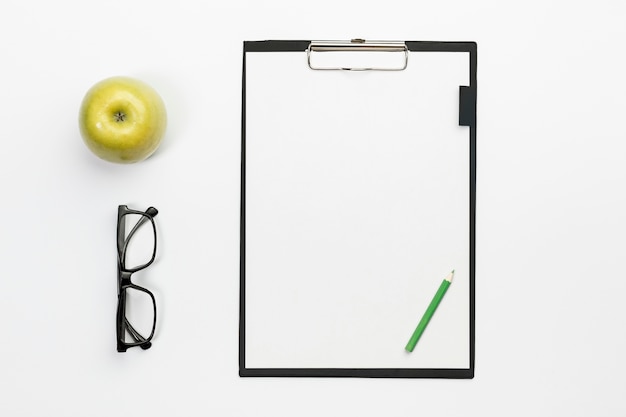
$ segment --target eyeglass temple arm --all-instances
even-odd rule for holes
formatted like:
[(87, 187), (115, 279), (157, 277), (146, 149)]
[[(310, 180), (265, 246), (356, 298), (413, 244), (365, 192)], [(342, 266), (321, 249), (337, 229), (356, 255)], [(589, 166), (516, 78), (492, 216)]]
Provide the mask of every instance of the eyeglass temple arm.
[[(149, 220), (146, 216), (141, 216), (141, 217), (133, 228), (130, 232), (126, 239), (127, 243), (139, 227)], [(150, 207), (146, 210), (146, 214), (153, 218), (154, 217), (158, 214), (158, 210), (154, 207)]]
[(147, 341), (147, 339), (140, 334), (130, 323), (127, 318), (124, 318), (125, 324), (126, 327), (129, 334), (134, 340), (135, 342), (139, 342), (143, 343), (141, 347), (145, 349), (149, 348), (151, 346), (151, 342)]

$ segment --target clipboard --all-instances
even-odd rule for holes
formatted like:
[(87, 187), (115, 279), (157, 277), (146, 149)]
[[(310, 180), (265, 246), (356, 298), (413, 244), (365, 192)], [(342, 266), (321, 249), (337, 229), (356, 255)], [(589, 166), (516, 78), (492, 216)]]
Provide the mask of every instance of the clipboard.
[[(476, 104), (477, 45), (473, 42), (371, 42), (358, 39), (349, 41), (247, 41), (243, 43), (240, 272), (239, 375), (245, 377), (345, 377), (474, 378), (475, 315)], [(455, 278), (413, 353), (403, 349), (440, 282), (453, 269)]]

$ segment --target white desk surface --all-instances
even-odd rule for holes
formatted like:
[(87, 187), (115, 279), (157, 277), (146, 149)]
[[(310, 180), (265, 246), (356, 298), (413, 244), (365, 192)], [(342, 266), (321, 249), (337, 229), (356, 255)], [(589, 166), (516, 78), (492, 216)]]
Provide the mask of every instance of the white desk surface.
[[(608, 0), (596, 2), (534, 1), (515, 6), (493, 1), (401, 2), (325, 1), (315, 4), (273, 0), (204, 3), (191, 1), (29, 2), (8, 0), (0, 4), (0, 267), (0, 416), (214, 415), (233, 416), (406, 415), (407, 411), (433, 416), (477, 416), (497, 414), (512, 416), (613, 416), (626, 414), (626, 382), (626, 285), (622, 262), (626, 254), (626, 136), (624, 132), (626, 59), (622, 53), (625, 33), (626, 4)], [(240, 379), (238, 375), (239, 208), (242, 41), (269, 39), (345, 39), (356, 37), (375, 39), (476, 41), (478, 45), (478, 174), (476, 285), (476, 377), (471, 380), (319, 379)], [(167, 105), (170, 124), (163, 145), (152, 158), (139, 164), (123, 167), (98, 160), (84, 147), (77, 128), (78, 107), (86, 90), (99, 79), (119, 74), (140, 78), (157, 88)], [(158, 332), (152, 349), (116, 353), (114, 323), (116, 299), (114, 236), (118, 203), (138, 208), (158, 207), (159, 260), (137, 280), (154, 291), (159, 303)]]

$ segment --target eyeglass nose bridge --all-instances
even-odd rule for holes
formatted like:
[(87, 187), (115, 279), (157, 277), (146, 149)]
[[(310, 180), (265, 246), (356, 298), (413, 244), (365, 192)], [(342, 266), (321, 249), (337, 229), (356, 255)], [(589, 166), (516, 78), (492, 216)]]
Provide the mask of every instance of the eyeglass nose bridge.
[(120, 283), (122, 287), (127, 286), (132, 284), (131, 281), (132, 272), (122, 270), (121, 272), (120, 270)]

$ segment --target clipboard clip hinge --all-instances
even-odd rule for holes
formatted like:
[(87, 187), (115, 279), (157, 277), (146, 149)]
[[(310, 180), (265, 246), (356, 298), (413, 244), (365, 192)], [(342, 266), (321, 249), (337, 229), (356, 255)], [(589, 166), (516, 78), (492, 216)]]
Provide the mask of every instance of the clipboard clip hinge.
[[(371, 71), (402, 71), (408, 67), (408, 48), (404, 42), (386, 41), (367, 41), (363, 39), (353, 39), (349, 41), (311, 41), (307, 49), (307, 62), (310, 69), (315, 70)], [(327, 52), (334, 52), (332, 59), (327, 54), (323, 54)], [(361, 54), (368, 51), (372, 54)]]

